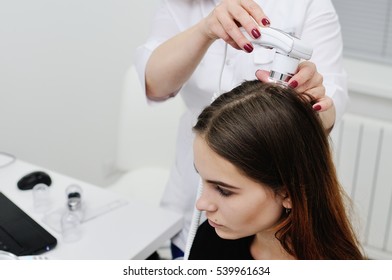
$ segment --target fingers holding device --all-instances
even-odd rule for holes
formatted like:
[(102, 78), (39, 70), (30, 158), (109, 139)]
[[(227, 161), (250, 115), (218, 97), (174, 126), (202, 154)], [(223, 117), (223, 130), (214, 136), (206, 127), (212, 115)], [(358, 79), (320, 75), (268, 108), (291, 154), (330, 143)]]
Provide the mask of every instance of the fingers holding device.
[(205, 33), (212, 39), (216, 39), (220, 38), (222, 39), (236, 49), (241, 49), (247, 52), (253, 52), (253, 47), (248, 38), (240, 31), (239, 26), (241, 26), (253, 38), (259, 38), (260, 34), (258, 29), (258, 25), (269, 26), (270, 22), (260, 6), (252, 0), (222, 0), (205, 19), (203, 24)]
[(323, 84), (323, 76), (317, 70), (316, 65), (312, 62), (308, 61), (312, 55), (313, 49), (303, 41), (280, 30), (270, 27), (265, 28), (260, 28), (261, 37), (257, 39), (253, 39), (243, 30), (244, 35), (251, 40), (253, 44), (268, 48), (272, 48), (276, 50), (275, 56), (272, 63), (270, 72), (264, 71), (256, 71), (256, 77), (263, 82), (272, 82), (287, 85), (295, 89), (299, 92), (310, 94), (317, 100), (313, 105), (313, 109), (322, 113), (321, 117), (325, 128), (330, 130), (335, 122), (336, 114), (332, 99), (326, 95), (326, 90)]

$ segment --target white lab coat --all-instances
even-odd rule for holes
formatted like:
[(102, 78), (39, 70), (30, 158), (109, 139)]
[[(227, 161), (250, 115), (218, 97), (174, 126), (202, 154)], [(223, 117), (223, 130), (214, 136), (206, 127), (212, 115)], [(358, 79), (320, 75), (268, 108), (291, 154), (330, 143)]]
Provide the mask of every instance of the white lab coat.
[[(333, 99), (336, 109), (337, 121), (341, 119), (348, 100), (346, 77), (342, 64), (342, 44), (341, 31), (337, 15), (330, 0), (258, 0), (257, 2), (271, 21), (271, 26), (280, 29), (298, 37), (307, 42), (313, 47), (313, 55), (311, 59), (316, 65), (318, 70), (323, 76), (327, 95)], [(177, 141), (176, 159), (162, 201), (162, 206), (179, 212), (185, 215), (185, 225), (183, 230), (171, 241), (184, 251), (195, 202), (199, 178), (194, 169), (192, 148), (193, 138), (192, 128), (200, 111), (211, 102), (212, 95), (218, 91), (225, 44), (224, 40), (217, 40), (210, 48), (189, 80), (182, 88), (179, 94), (184, 100), (188, 110), (181, 119)], [(146, 43), (137, 49), (135, 63), (140, 79), (143, 85), (146, 63), (153, 50), (160, 44), (171, 37), (195, 24), (210, 13), (218, 1), (208, 0), (163, 0), (153, 21), (152, 31)], [(254, 51), (249, 54), (228, 46), (228, 50), (222, 77), (221, 88), (223, 92), (231, 89), (245, 80), (255, 79), (255, 70), (260, 69), (269, 70), (273, 55), (273, 51), (255, 47)]]

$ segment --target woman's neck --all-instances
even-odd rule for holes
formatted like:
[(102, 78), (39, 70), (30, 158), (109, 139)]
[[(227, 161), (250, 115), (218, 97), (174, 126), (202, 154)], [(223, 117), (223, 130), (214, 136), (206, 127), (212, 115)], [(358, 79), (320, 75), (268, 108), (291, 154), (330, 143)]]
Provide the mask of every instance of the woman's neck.
[(254, 259), (259, 260), (291, 260), (296, 259), (286, 251), (283, 248), (273, 232), (265, 232), (261, 232), (256, 234), (254, 239), (251, 244), (250, 249), (251, 254)]

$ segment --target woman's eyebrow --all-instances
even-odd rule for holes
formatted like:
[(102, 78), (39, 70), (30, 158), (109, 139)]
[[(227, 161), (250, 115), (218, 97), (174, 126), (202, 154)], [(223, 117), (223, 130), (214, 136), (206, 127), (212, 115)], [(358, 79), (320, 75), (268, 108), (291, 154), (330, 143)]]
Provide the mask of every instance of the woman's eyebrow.
[(214, 184), (225, 187), (225, 188), (234, 189), (239, 189), (239, 188), (228, 184), (220, 181), (211, 180), (207, 180), (205, 181), (211, 184)]
[[(231, 189), (239, 189), (239, 188), (228, 184), (220, 181), (211, 180), (207, 180), (205, 181), (211, 184), (215, 184), (218, 185)], [(194, 168), (197, 173), (199, 174), (199, 173), (194, 163), (193, 164)]]

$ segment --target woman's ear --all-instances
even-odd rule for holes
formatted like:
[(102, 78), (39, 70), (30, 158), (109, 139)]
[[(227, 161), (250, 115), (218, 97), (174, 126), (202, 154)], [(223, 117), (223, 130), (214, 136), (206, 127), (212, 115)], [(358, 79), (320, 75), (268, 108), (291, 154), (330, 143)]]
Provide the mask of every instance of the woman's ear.
[(282, 190), (280, 193), (280, 194), (282, 198), (282, 206), (287, 209), (291, 209), (292, 208), (292, 204), (291, 199), (287, 191), (288, 190)]
[(291, 198), (287, 195), (283, 200), (282, 204), (284, 208), (288, 209), (292, 209), (292, 205)]

